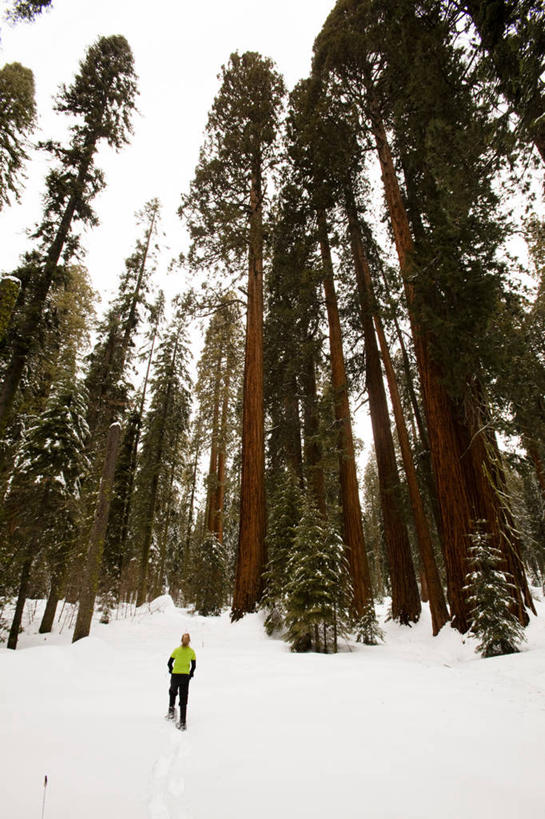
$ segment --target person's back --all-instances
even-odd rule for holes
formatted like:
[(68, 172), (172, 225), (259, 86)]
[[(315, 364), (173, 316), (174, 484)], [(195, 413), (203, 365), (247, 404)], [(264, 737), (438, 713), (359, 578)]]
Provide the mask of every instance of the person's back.
[(169, 691), (169, 710), (165, 718), (175, 720), (175, 708), (176, 696), (179, 695), (180, 719), (177, 725), (181, 730), (186, 730), (186, 722), (189, 682), (194, 675), (196, 667), (196, 654), (190, 646), (190, 637), (189, 633), (183, 633), (181, 640), (181, 645), (174, 649), (168, 661), (168, 666), (171, 677)]

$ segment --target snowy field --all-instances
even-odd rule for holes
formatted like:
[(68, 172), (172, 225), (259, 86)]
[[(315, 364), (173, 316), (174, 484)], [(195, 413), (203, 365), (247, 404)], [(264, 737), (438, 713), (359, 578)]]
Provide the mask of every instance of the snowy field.
[[(410, 629), (385, 623), (386, 643), (377, 647), (347, 646), (337, 655), (293, 655), (282, 641), (266, 637), (260, 615), (249, 616), (232, 626), (227, 616), (206, 619), (175, 608), (168, 596), (140, 609), (135, 617), (93, 627), (92, 636), (71, 646), (69, 633), (37, 635), (40, 611), (21, 636), (17, 652), (0, 649), (1, 815), (10, 819), (41, 818), (44, 774), (48, 776), (45, 819), (357, 819), (532, 819), (545, 816), (545, 604), (538, 603), (540, 616), (532, 620), (522, 654), (482, 661), (474, 652), (474, 642), (447, 628), (432, 639), (427, 611), (418, 625)], [(187, 629), (197, 656), (197, 671), (190, 687), (187, 733), (182, 733), (163, 719), (168, 703), (168, 656)]]

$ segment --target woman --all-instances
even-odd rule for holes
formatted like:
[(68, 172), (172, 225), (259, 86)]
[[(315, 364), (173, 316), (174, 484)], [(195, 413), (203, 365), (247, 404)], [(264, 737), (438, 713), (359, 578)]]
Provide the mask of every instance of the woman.
[(189, 682), (194, 675), (196, 664), (196, 654), (190, 646), (190, 633), (183, 633), (181, 640), (181, 645), (174, 649), (168, 661), (168, 666), (171, 677), (169, 692), (169, 707), (166, 719), (175, 720), (175, 704), (177, 692), (179, 695), (180, 719), (176, 726), (182, 730), (186, 730), (186, 718)]

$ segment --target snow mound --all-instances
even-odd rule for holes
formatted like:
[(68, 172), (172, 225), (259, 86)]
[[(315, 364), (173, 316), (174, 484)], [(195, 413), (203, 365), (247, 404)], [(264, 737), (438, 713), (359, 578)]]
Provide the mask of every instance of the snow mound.
[(138, 609), (139, 614), (142, 610), (146, 610), (153, 614), (158, 612), (162, 613), (174, 610), (176, 607), (170, 595), (166, 594), (156, 598), (148, 604), (146, 604)]

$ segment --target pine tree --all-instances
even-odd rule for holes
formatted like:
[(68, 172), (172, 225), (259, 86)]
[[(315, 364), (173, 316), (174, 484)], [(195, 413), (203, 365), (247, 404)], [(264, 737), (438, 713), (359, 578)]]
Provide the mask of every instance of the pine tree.
[(298, 478), (289, 467), (276, 479), (276, 483), (271, 492), (267, 532), (267, 544), (268, 560), (265, 576), (265, 590), (261, 606), (266, 611), (265, 630), (269, 635), (282, 628), (285, 615), (286, 592), (289, 581), (288, 567), (293, 550), (297, 526), (301, 516), (303, 497)]
[(142, 605), (148, 596), (150, 554), (157, 522), (157, 508), (162, 484), (169, 479), (173, 462), (179, 468), (180, 454), (187, 430), (189, 418), (189, 391), (190, 378), (187, 371), (188, 345), (186, 337), (186, 318), (184, 304), (178, 303), (172, 320), (159, 347), (151, 385), (151, 396), (150, 405), (143, 424), (142, 447), (135, 491), (136, 536), (139, 550), (139, 571), (137, 595), (137, 605)]
[(49, 549), (49, 557), (54, 575), (56, 555), (72, 545), (77, 519), (81, 486), (89, 466), (85, 451), (88, 428), (85, 420), (86, 408), (86, 393), (78, 383), (59, 384), (52, 394), (44, 412), (29, 425), (18, 455), (8, 495), (5, 502), (5, 515), (9, 540), (12, 545), (21, 574), (17, 604), (8, 642), (9, 649), (16, 647), (32, 566), (37, 556)]
[(301, 519), (296, 528), (292, 553), (287, 566), (288, 582), (286, 588), (286, 630), (285, 639), (291, 644), (292, 650), (299, 652), (311, 650), (328, 652), (330, 646), (336, 652), (339, 636), (347, 633), (351, 600), (344, 544), (341, 537), (331, 524), (322, 521), (315, 507), (306, 499), (303, 504)]
[[(137, 240), (134, 251), (125, 261), (125, 269), (120, 278), (116, 296), (98, 328), (98, 339), (88, 361), (86, 381), (91, 399), (88, 418), (93, 444), (100, 446), (100, 440), (126, 404), (127, 398), (126, 372), (133, 354), (134, 340), (143, 319), (142, 307), (146, 307), (155, 260), (155, 243), (160, 207), (157, 199), (151, 199), (136, 215), (137, 225), (142, 228), (142, 237)], [(162, 307), (160, 302), (151, 312), (160, 320), (162, 313)], [(152, 314), (152, 326), (156, 323)]]
[(502, 570), (503, 558), (501, 551), (492, 544), (490, 535), (480, 527), (470, 535), (471, 545), (468, 551), (469, 572), (467, 577), (468, 581), (466, 589), (471, 620), (470, 632), (480, 641), (476, 648), (484, 658), (517, 652), (519, 644), (525, 639), (524, 630), (519, 621), (512, 611), (512, 582)]
[(20, 188), (19, 183), (24, 162), (28, 159), (27, 151), (28, 137), (34, 128), (36, 118), (34, 77), (32, 71), (18, 63), (10, 63), (0, 69), (0, 209), (10, 202), (10, 195), (14, 193), (17, 198)]
[(201, 541), (193, 545), (191, 552), (191, 584), (193, 591), (193, 602), (196, 612), (203, 616), (214, 616), (220, 614), (228, 599), (227, 586), (227, 558), (224, 546), (213, 533), (207, 532)]
[(14, 0), (11, 6), (8, 10), (8, 19), (15, 21), (32, 21), (43, 11), (52, 5), (52, 0)]
[(207, 127), (207, 138), (189, 195), (184, 200), (181, 211), (187, 217), (192, 243), (189, 259), (194, 266), (209, 269), (214, 267), (231, 272), (248, 264), (246, 341), (244, 379), (239, 553), (232, 615), (235, 620), (255, 609), (263, 590), (262, 574), (266, 561), (265, 536), (263, 365), (263, 298), (264, 206), (267, 180), (276, 161), (276, 135), (284, 88), (283, 82), (270, 61), (253, 52), (232, 54), (228, 65), (221, 70), (222, 85), (210, 112)]
[(72, 139), (67, 148), (50, 141), (46, 147), (59, 164), (47, 175), (44, 218), (34, 233), (38, 246), (34, 261), (32, 298), (26, 299), (10, 352), (10, 360), (0, 388), (0, 428), (4, 429), (11, 413), (23, 374), (43, 320), (44, 307), (49, 292), (56, 280), (61, 256), (66, 263), (78, 249), (79, 241), (73, 227), (77, 223), (94, 225), (97, 221), (91, 206), (92, 199), (104, 185), (102, 174), (94, 166), (94, 156), (102, 140), (118, 150), (127, 142), (136, 91), (132, 54), (124, 36), (101, 37), (89, 50), (71, 86), (62, 87), (56, 101), (56, 109), (71, 116), (75, 121), (71, 127)]

